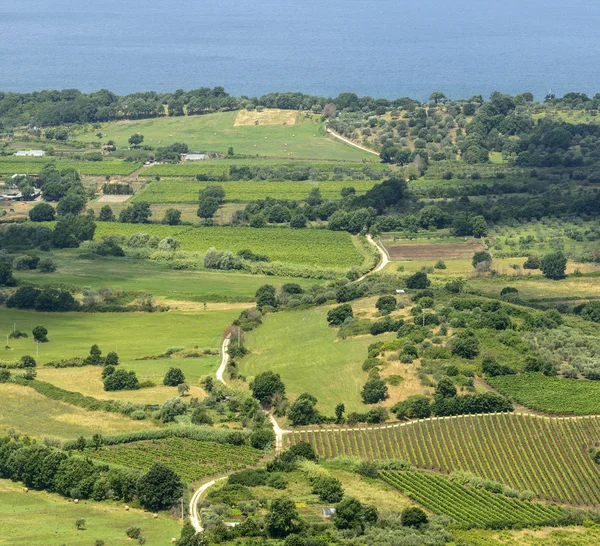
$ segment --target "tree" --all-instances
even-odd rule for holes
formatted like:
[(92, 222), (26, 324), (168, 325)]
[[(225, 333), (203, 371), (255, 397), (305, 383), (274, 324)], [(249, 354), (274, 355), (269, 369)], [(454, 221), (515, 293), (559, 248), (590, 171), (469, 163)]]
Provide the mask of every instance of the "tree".
[(57, 267), (55, 261), (48, 257), (40, 259), (39, 263), (37, 268), (39, 272), (44, 273), (51, 273), (56, 271)]
[(434, 101), (437, 105), (439, 101), (443, 101), (447, 99), (444, 93), (439, 91), (435, 91), (433, 92), (432, 92), (429, 98), (430, 101)]
[(47, 337), (48, 331), (45, 327), (41, 326), (37, 326), (33, 328), (32, 333), (35, 341), (39, 343), (44, 343), (48, 342), (48, 338)]
[(258, 309), (262, 311), (264, 307), (277, 307), (276, 288), (272, 285), (264, 284), (256, 291), (255, 296)]
[(187, 406), (183, 399), (179, 397), (174, 397), (167, 400), (160, 409), (158, 413), (159, 419), (164, 423), (173, 422), (177, 416), (184, 415), (187, 411)]
[(567, 261), (566, 257), (562, 251), (555, 251), (542, 257), (540, 266), (543, 276), (548, 279), (557, 280), (565, 278), (566, 274), (565, 275)]
[(113, 351), (112, 351), (107, 354), (104, 363), (105, 366), (114, 366), (118, 365), (119, 361), (119, 358), (117, 353)]
[(402, 525), (410, 527), (418, 528), (428, 522), (428, 518), (425, 512), (421, 508), (415, 507), (408, 507), (403, 510), (401, 514), (401, 521)]
[(472, 262), (472, 266), (477, 269), (478, 265), (485, 262), (491, 264), (492, 261), (492, 257), (489, 252), (485, 251), (478, 251), (473, 255)]
[(112, 374), (108, 375), (104, 378), (104, 391), (135, 390), (139, 388), (139, 382), (135, 371), (128, 371), (121, 369), (114, 371)]
[(313, 188), (310, 192), (306, 200), (306, 202), (309, 206), (314, 207), (319, 205), (323, 203), (323, 199), (319, 188)]
[(348, 303), (346, 303), (329, 310), (327, 314), (327, 321), (330, 325), (335, 326), (339, 326), (343, 324), (347, 319), (353, 317), (353, 311), (352, 306)]
[(466, 330), (459, 333), (451, 340), (451, 353), (462, 358), (469, 359), (475, 358), (480, 353), (480, 343), (472, 330)]
[(600, 323), (600, 301), (593, 301), (584, 305), (581, 311), (581, 317), (588, 321)]
[(85, 530), (86, 528), (86, 520), (83, 518), (77, 518), (75, 522), (75, 526), (77, 530)]
[(278, 394), (284, 397), (285, 393), (285, 387), (279, 374), (271, 371), (266, 371), (256, 376), (250, 387), (252, 391), (253, 396), (261, 402), (267, 404), (271, 403), (274, 395)]
[(116, 219), (110, 205), (106, 204), (101, 209), (99, 213), (98, 218), (99, 221), (108, 222), (114, 222)]
[(482, 237), (486, 235), (488, 230), (488, 226), (486, 221), (483, 216), (475, 216), (472, 221), (472, 233), (474, 237)]
[(321, 501), (331, 503), (336, 503), (341, 501), (343, 497), (343, 489), (340, 480), (329, 476), (320, 476), (312, 480), (312, 493), (318, 495)]
[(419, 395), (413, 395), (406, 400), (395, 404), (390, 410), (396, 415), (398, 419), (423, 419), (431, 416), (431, 409), (429, 400), (427, 397)]
[(76, 193), (70, 190), (65, 196), (60, 199), (57, 205), (56, 211), (58, 215), (63, 216), (68, 214), (77, 215), (84, 209), (87, 202), (86, 197), (80, 193)]
[(88, 357), (86, 357), (86, 363), (92, 365), (100, 365), (103, 363), (102, 358), (102, 352), (97, 344), (93, 344), (90, 349), (90, 353)]
[(335, 411), (335, 417), (336, 415), (335, 423), (338, 424), (343, 424), (345, 420), (343, 416), (343, 415), (345, 411), (345, 405), (342, 403), (338, 403), (340, 404), (337, 404), (334, 411)]
[(181, 369), (179, 368), (170, 367), (166, 373), (163, 380), (163, 384), (167, 386), (176, 386), (180, 384), (185, 382), (185, 376)]
[(13, 275), (13, 261), (11, 256), (6, 254), (0, 253), (0, 286), (14, 286), (18, 283)]
[(388, 314), (395, 310), (397, 305), (397, 301), (395, 297), (387, 295), (388, 296), (381, 296), (377, 301), (375, 307), (383, 314)]
[(54, 221), (55, 217), (55, 211), (53, 207), (48, 203), (37, 203), (29, 212), (29, 219), (34, 222), (39, 222)]
[(186, 520), (181, 531), (180, 537), (175, 544), (178, 546), (205, 546), (207, 543), (201, 534), (197, 533), (192, 524)]
[(120, 212), (119, 221), (123, 223), (148, 223), (152, 213), (149, 202), (144, 201), (137, 201)]
[(361, 396), (365, 404), (374, 404), (388, 398), (388, 389), (385, 383), (382, 379), (375, 377), (371, 377), (365, 384), (361, 392)]
[(336, 511), (333, 517), (333, 524), (338, 529), (354, 529), (362, 532), (367, 523), (371, 524), (377, 522), (378, 516), (376, 508), (370, 505), (364, 505), (356, 499), (351, 497), (346, 497), (340, 503), (336, 505)]
[(34, 358), (28, 355), (23, 355), (25, 356), (22, 356), (19, 362), (19, 368), (34, 368), (37, 366), (36, 362)]
[(165, 212), (162, 223), (168, 225), (179, 225), (181, 222), (181, 211), (173, 208), (168, 208)]
[(314, 409), (317, 402), (316, 397), (307, 393), (303, 393), (297, 398), (287, 411), (287, 416), (293, 426), (298, 426), (311, 424), (319, 422), (321, 417), (319, 413)]
[(280, 497), (272, 500), (269, 511), (265, 517), (265, 530), (270, 537), (277, 538), (284, 538), (288, 535), (296, 531), (300, 528), (300, 518), (294, 502), (288, 498)]
[(129, 145), (132, 147), (137, 147), (142, 144), (144, 140), (144, 136), (139, 133), (135, 133), (137, 134), (132, 135), (128, 140)]
[(183, 396), (188, 392), (190, 391), (190, 386), (186, 383), (184, 382), (177, 385), (177, 388), (179, 396)]
[(168, 509), (180, 498), (183, 493), (184, 486), (179, 476), (173, 471), (160, 463), (154, 463), (148, 472), (139, 479), (138, 486), (138, 494), (141, 505), (145, 508), (152, 510)]
[(431, 282), (428, 278), (427, 273), (420, 271), (410, 276), (406, 279), (406, 287), (410, 289), (417, 289), (421, 290), (426, 288), (430, 286)]
[(301, 229), (306, 227), (307, 222), (307, 218), (303, 213), (299, 211), (292, 212), (290, 219), (290, 227), (296, 229)]
[(55, 225), (52, 237), (52, 244), (58, 248), (77, 248), (82, 241), (93, 239), (96, 227), (96, 225), (90, 216), (84, 215), (75, 216), (73, 215), (66, 215), (58, 219)]
[(263, 450), (271, 446), (275, 440), (275, 435), (272, 428), (264, 426), (253, 431), (249, 438), (249, 442), (252, 448)]
[(229, 157), (233, 157), (235, 155), (234, 152), (234, 148), (230, 146), (227, 153)]
[(216, 198), (212, 197), (206, 197), (200, 201), (199, 206), (197, 212), (197, 216), (206, 220), (212, 219), (214, 215), (218, 210), (219, 206), (219, 202)]
[(457, 390), (449, 377), (443, 377), (438, 383), (436, 387), (435, 394), (438, 397), (444, 398), (453, 397), (457, 395)]

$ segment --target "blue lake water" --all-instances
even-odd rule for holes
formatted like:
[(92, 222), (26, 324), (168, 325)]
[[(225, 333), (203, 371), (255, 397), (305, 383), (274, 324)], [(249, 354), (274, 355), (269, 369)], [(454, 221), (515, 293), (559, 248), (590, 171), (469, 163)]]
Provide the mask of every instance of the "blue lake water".
[(108, 88), (120, 94), (146, 90), (166, 91), (221, 85), (231, 94), (252, 96), (274, 91), (298, 91), (332, 97), (343, 91), (388, 98), (407, 96), (425, 100), (433, 90), (442, 90), (451, 98), (488, 95), (495, 90), (512, 93), (531, 91), (540, 99), (551, 89), (558, 95), (574, 90), (594, 94), (600, 90), (600, 2), (589, 0), (495, 0), (298, 0), (177, 0), (0, 0), (0, 90), (24, 92), (53, 88), (77, 88), (87, 91)]

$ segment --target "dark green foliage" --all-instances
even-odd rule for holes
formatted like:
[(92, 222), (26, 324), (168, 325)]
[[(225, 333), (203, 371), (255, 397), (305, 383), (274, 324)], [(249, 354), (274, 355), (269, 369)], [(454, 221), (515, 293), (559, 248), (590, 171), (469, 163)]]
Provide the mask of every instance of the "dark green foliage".
[(445, 398), (452, 397), (456, 396), (457, 392), (456, 388), (452, 381), (449, 377), (443, 377), (437, 384), (435, 394), (436, 398)]
[(36, 362), (34, 358), (28, 355), (23, 355), (20, 360), (18, 367), (21, 368), (34, 368), (37, 366)]
[(298, 512), (293, 501), (287, 498), (282, 497), (272, 500), (269, 511), (265, 517), (265, 530), (270, 537), (277, 538), (284, 538), (290, 534), (297, 531), (301, 528), (301, 523)]
[(445, 398), (439, 397), (432, 405), (432, 410), (435, 415), (440, 416), (483, 413), (506, 412), (513, 411), (512, 405), (508, 399), (502, 396), (492, 392), (487, 392), (481, 394), (449, 397)]
[(431, 409), (428, 397), (418, 395), (414, 395), (403, 401), (396, 404), (391, 408), (391, 412), (395, 414), (398, 419), (421, 419), (430, 417), (431, 413)]
[(276, 308), (277, 304), (276, 291), (274, 286), (266, 284), (260, 287), (257, 291), (255, 295), (257, 306), (258, 309), (262, 311), (265, 307), (269, 307)]
[(275, 473), (276, 474), (271, 474), (267, 481), (267, 485), (272, 488), (279, 490), (283, 490), (287, 488), (288, 483), (285, 479), (281, 474)]
[(122, 369), (118, 369), (104, 379), (104, 390), (107, 391), (130, 390), (134, 390), (139, 388), (139, 382), (136, 373), (133, 371), (127, 371)]
[(13, 275), (13, 266), (11, 257), (0, 252), (0, 286), (15, 286), (17, 282)]
[(178, 475), (167, 467), (159, 463), (154, 463), (148, 472), (140, 478), (138, 485), (139, 500), (143, 507), (152, 510), (168, 509), (180, 498), (183, 492), (183, 485)]
[(365, 404), (374, 404), (389, 398), (388, 389), (384, 381), (375, 377), (368, 380), (361, 391), (361, 395), (362, 399)]
[(266, 485), (269, 475), (267, 471), (261, 469), (257, 470), (251, 469), (246, 469), (229, 475), (228, 480), (228, 484), (237, 484), (252, 487)]
[(479, 354), (480, 348), (480, 343), (472, 330), (466, 330), (459, 333), (454, 336), (451, 341), (451, 352), (455, 355), (467, 359), (473, 359)]
[(426, 514), (421, 508), (415, 507), (408, 507), (403, 510), (401, 514), (401, 521), (402, 525), (417, 528), (427, 523), (428, 519)]
[(589, 321), (600, 323), (600, 302), (596, 301), (592, 301), (584, 305), (581, 311), (581, 317)]
[(378, 299), (376, 303), (376, 307), (382, 314), (386, 314), (390, 313), (395, 310), (397, 305), (397, 301), (395, 297), (387, 295), (389, 296), (382, 296)]
[(114, 222), (116, 219), (110, 205), (106, 204), (101, 209), (98, 215), (98, 220), (104, 222)]
[(343, 496), (343, 491), (341, 482), (335, 478), (327, 476), (318, 476), (318, 477), (311, 479), (312, 493), (318, 495), (321, 501), (331, 503), (336, 503), (341, 501)]
[(353, 311), (352, 306), (348, 303), (344, 304), (336, 307), (329, 310), (327, 314), (327, 320), (330, 325), (335, 326), (339, 326), (343, 324), (347, 318), (353, 318)]
[(530, 255), (526, 261), (524, 262), (523, 267), (524, 269), (533, 270), (540, 269), (541, 267), (541, 258), (538, 256), (534, 255)]
[(39, 222), (54, 221), (55, 217), (55, 211), (53, 207), (48, 203), (37, 203), (29, 212), (29, 219), (34, 222)]
[(25, 255), (17, 257), (14, 261), (13, 264), (14, 269), (19, 270), (35, 270), (37, 267), (40, 260), (39, 256), (32, 256)]
[(291, 405), (287, 412), (287, 416), (293, 426), (299, 426), (311, 424), (317, 424), (323, 421), (323, 417), (315, 408), (317, 401), (315, 397), (307, 393), (302, 393)]
[(281, 379), (280, 375), (270, 371), (266, 371), (256, 376), (250, 387), (254, 397), (263, 403), (268, 404), (272, 403), (273, 396), (277, 394), (281, 395), (285, 395), (285, 387)]
[(397, 332), (404, 323), (404, 319), (393, 320), (391, 317), (387, 316), (384, 319), (377, 321), (371, 325), (370, 332), (374, 336), (382, 334), (388, 332)]
[(40, 259), (39, 263), (37, 268), (39, 272), (44, 273), (52, 273), (56, 271), (57, 267), (55, 261), (48, 257)]
[(431, 282), (428, 278), (427, 273), (421, 271), (409, 276), (406, 280), (406, 287), (410, 289), (417, 289), (421, 290), (426, 288), (430, 286)]
[(482, 370), (487, 376), (492, 377), (502, 375), (506, 375), (513, 374), (516, 372), (508, 366), (500, 364), (495, 358), (489, 357), (485, 357), (482, 362)]
[(166, 373), (163, 380), (163, 384), (167, 386), (176, 386), (180, 384), (185, 382), (185, 376), (181, 369), (179, 368), (170, 367)]
[(196, 408), (192, 414), (191, 421), (193, 424), (200, 425), (204, 424), (209, 425), (213, 425), (213, 421), (204, 408)]
[(565, 274), (567, 259), (562, 251), (556, 251), (542, 257), (540, 268), (544, 277), (554, 280), (562, 279), (566, 276)]
[(39, 343), (43, 343), (48, 342), (48, 338), (47, 337), (48, 331), (45, 327), (41, 326), (37, 326), (33, 328), (32, 333), (35, 341)]
[(477, 251), (473, 256), (472, 260), (472, 264), (473, 268), (477, 268), (478, 265), (484, 262), (488, 262), (490, 263), (492, 262), (492, 258), (489, 252), (485, 251)]
[[(179, 397), (174, 397), (169, 399), (163, 404), (158, 413), (158, 418), (164, 423), (173, 422), (177, 416), (184, 415), (187, 411), (187, 406), (185, 402)], [(116, 373), (123, 370), (118, 370)]]
[(56, 223), (52, 235), (52, 244), (58, 248), (77, 248), (81, 242), (88, 240), (92, 240), (95, 232), (96, 226), (92, 218), (86, 215), (67, 215), (59, 218)]
[(351, 497), (346, 497), (336, 507), (336, 511), (333, 517), (333, 524), (338, 529), (352, 529), (362, 533), (366, 524), (376, 523), (378, 519), (377, 509), (370, 505), (364, 505), (356, 499)]
[(268, 427), (263, 427), (257, 429), (253, 431), (249, 438), (250, 445), (256, 449), (265, 449), (271, 446), (275, 440), (275, 435), (272, 429)]
[(119, 221), (123, 223), (148, 223), (152, 213), (149, 203), (144, 201), (137, 201), (120, 212)]

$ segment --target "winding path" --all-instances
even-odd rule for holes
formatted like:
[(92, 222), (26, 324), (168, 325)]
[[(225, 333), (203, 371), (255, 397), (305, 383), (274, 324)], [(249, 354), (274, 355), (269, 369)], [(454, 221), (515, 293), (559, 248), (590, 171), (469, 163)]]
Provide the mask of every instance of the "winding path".
[(340, 140), (349, 145), (357, 148), (361, 150), (375, 155), (379, 157), (379, 153), (373, 150), (358, 144), (344, 137), (331, 129), (326, 125), (325, 126), (326, 131), (334, 137)]
[(373, 240), (372, 236), (367, 233), (366, 238), (369, 243), (377, 249), (381, 257), (381, 258), (378, 264), (375, 268), (359, 278), (357, 282), (361, 281), (371, 274), (378, 272), (382, 270), (386, 267), (389, 262), (389, 256), (385, 248), (379, 243)]
[(211, 487), (218, 481), (225, 478), (217, 478), (219, 479), (212, 480), (204, 484), (197, 489), (194, 493), (190, 501), (189, 509), (190, 515), (190, 520), (192, 525), (197, 532), (202, 532), (205, 530), (202, 526), (199, 518), (197, 505), (199, 500), (203, 493)]

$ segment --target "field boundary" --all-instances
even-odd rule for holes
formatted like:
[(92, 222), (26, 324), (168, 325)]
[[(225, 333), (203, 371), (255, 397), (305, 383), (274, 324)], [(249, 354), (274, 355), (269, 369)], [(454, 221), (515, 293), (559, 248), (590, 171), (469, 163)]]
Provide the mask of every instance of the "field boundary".
[(378, 156), (379, 158), (379, 153), (371, 149), (367, 148), (352, 141), (342, 136), (328, 127), (328, 125), (324, 125), (327, 132), (334, 137), (349, 145), (357, 148), (361, 150)]

